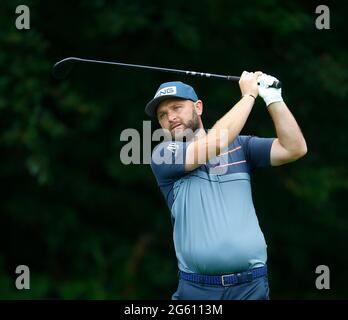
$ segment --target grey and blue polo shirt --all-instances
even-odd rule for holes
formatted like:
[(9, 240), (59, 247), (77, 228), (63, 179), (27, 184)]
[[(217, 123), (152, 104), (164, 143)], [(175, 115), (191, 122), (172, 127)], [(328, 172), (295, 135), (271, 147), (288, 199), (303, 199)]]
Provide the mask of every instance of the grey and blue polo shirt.
[(227, 150), (205, 164), (190, 172), (185, 171), (186, 148), (190, 142), (172, 141), (166, 141), (159, 144), (153, 151), (151, 166), (159, 186), (171, 211), (174, 245), (178, 262), (178, 266), (181, 271), (209, 275), (217, 275), (243, 271), (265, 265), (267, 258), (266, 243), (258, 221), (253, 203), (250, 180), (250, 173), (254, 168), (270, 166), (270, 151), (274, 139), (242, 135), (237, 137)]

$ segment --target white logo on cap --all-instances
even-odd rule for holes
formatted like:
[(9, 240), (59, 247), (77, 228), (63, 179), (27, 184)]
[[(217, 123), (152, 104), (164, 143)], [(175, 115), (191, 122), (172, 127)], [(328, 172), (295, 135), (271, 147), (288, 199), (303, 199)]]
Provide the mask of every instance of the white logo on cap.
[(177, 90), (176, 86), (169, 86), (171, 87), (166, 87), (162, 88), (155, 94), (154, 98), (159, 97), (157, 96), (168, 95), (176, 95), (177, 91)]

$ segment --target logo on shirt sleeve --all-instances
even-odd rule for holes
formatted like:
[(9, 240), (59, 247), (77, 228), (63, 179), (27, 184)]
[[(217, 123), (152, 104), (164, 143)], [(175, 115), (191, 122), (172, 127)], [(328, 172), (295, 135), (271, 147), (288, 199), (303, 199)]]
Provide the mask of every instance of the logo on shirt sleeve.
[(167, 149), (173, 153), (174, 153), (175, 157), (177, 153), (177, 151), (179, 148), (179, 144), (178, 144), (174, 142), (172, 143), (170, 143), (167, 147)]

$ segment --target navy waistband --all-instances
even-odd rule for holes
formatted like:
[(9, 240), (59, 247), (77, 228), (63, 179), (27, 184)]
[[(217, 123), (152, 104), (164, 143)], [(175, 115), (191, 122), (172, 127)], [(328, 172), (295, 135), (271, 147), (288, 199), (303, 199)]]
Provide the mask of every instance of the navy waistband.
[(256, 278), (261, 277), (267, 275), (267, 264), (265, 266), (248, 270), (248, 271), (229, 274), (222, 275), (220, 276), (202, 275), (194, 273), (187, 273), (182, 271), (178, 272), (181, 279), (197, 283), (205, 284), (216, 285), (228, 286), (248, 282), (250, 282)]

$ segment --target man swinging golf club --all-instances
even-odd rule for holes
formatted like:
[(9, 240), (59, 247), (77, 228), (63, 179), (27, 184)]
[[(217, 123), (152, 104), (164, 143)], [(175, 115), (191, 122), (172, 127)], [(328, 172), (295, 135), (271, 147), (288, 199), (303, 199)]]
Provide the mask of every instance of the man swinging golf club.
[[(151, 166), (159, 186), (171, 211), (174, 243), (179, 269), (179, 282), (177, 290), (171, 299), (216, 300), (255, 299), (269, 299), (266, 243), (259, 225), (252, 199), (250, 180), (250, 173), (254, 168), (281, 165), (294, 161), (305, 155), (307, 151), (306, 142), (296, 121), (283, 100), (280, 88), (269, 87), (277, 78), (258, 72), (249, 72), (243, 71), (239, 83), (242, 97), (226, 114), (217, 121), (211, 130), (205, 130), (202, 122), (203, 104), (191, 86), (178, 81), (163, 83), (157, 91), (154, 97), (146, 106), (145, 111), (149, 116), (157, 118), (161, 127), (170, 133), (172, 139), (161, 143), (153, 150)], [(254, 136), (239, 135), (253, 107), (258, 94), (262, 97), (272, 118), (277, 134), (277, 138), (262, 138)]]

